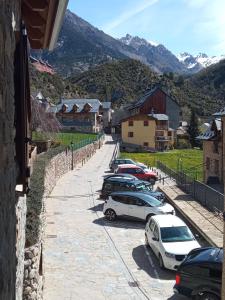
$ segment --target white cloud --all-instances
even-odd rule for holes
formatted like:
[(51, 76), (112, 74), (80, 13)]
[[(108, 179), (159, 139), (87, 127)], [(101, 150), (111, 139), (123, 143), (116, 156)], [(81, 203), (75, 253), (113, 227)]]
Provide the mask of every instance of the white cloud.
[(121, 14), (115, 19), (110, 22), (104, 26), (103, 27), (104, 31), (109, 32), (114, 29), (118, 27), (120, 25), (124, 23), (136, 15), (142, 12), (159, 1), (160, 0), (144, 0), (146, 1), (142, 1), (138, 6), (133, 7), (129, 10), (127, 10)]

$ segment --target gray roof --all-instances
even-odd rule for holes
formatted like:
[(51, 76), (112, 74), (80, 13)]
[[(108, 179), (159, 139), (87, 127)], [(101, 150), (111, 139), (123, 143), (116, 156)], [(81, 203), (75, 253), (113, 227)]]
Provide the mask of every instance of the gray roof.
[(57, 105), (57, 113), (61, 109), (63, 104), (68, 105), (67, 112), (70, 112), (75, 104), (77, 104), (79, 107), (77, 111), (77, 112), (81, 112), (82, 111), (85, 104), (89, 103), (92, 107), (91, 111), (89, 112), (96, 113), (98, 112), (100, 107), (103, 104), (97, 99), (62, 99), (60, 104)]
[[(211, 125), (206, 129), (206, 131), (197, 137), (196, 138), (196, 139), (203, 140), (209, 140), (215, 137), (216, 135), (216, 133), (213, 129), (212, 131), (212, 127), (213, 121), (209, 124)], [(221, 119), (215, 119), (214, 121), (216, 125), (218, 131), (221, 131)]]
[(163, 121), (168, 121), (168, 119), (169, 119), (167, 115), (163, 114), (148, 114), (148, 116), (150, 116), (158, 120)]
[(102, 102), (102, 105), (103, 109), (110, 109), (111, 107), (111, 102)]

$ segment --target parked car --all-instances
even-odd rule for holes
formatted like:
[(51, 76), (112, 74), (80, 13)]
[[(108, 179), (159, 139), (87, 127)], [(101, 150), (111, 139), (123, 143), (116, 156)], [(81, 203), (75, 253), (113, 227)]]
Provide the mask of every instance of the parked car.
[(104, 176), (104, 180), (106, 180), (112, 178), (121, 178), (119, 179), (123, 178), (126, 178), (128, 180), (138, 180), (138, 178), (130, 174), (122, 173), (124, 174), (112, 174), (105, 177)]
[(174, 287), (174, 292), (196, 299), (205, 300), (219, 300), (221, 293), (222, 272), (223, 254), (223, 248), (209, 247), (194, 250), (190, 252), (186, 258), (179, 267), (176, 276), (176, 283)]
[(193, 249), (201, 247), (188, 227), (181, 219), (176, 216), (172, 215), (168, 215), (164, 216), (153, 216), (146, 225), (145, 232), (145, 236), (146, 244), (149, 245), (159, 260), (159, 264), (162, 269), (165, 268), (173, 270), (176, 270), (181, 263), (185, 258), (188, 253)]
[(138, 179), (148, 181), (154, 184), (157, 179), (158, 181), (158, 177), (156, 173), (147, 169), (142, 169), (142, 168), (135, 165), (129, 164), (122, 164), (124, 165), (119, 165), (116, 171), (116, 174), (127, 173), (127, 174), (131, 174), (138, 178)]
[(154, 191), (152, 190), (152, 186), (148, 182), (139, 180), (135, 177), (135, 179), (127, 177), (120, 177), (119, 178), (120, 174), (117, 174), (118, 177), (110, 177), (104, 180), (102, 187), (101, 194), (100, 198), (106, 199), (112, 192), (121, 191), (131, 191), (144, 192), (156, 198), (160, 201), (162, 202), (165, 200), (165, 196), (162, 192)]
[(117, 170), (118, 165), (125, 164), (129, 164), (136, 165), (144, 169), (148, 168), (145, 164), (138, 162), (136, 162), (131, 159), (114, 159), (110, 164), (109, 166), (112, 171), (115, 172), (116, 168)]
[(155, 198), (147, 194), (138, 192), (113, 192), (109, 197), (104, 203), (103, 212), (106, 217), (109, 221), (114, 221), (117, 216), (126, 216), (142, 220), (148, 220), (152, 216), (156, 214), (175, 214), (175, 210), (170, 204), (161, 202)]

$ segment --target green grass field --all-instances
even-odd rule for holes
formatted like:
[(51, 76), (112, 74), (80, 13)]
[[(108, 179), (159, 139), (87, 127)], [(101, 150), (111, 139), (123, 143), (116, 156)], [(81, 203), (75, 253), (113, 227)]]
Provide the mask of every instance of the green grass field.
[(182, 170), (186, 173), (193, 177), (197, 177), (198, 180), (202, 180), (203, 172), (203, 151), (195, 149), (186, 149), (182, 150), (172, 150), (167, 152), (147, 153), (130, 153), (122, 152), (121, 155), (122, 158), (130, 158), (136, 161), (142, 162), (150, 166), (156, 166), (156, 161), (158, 160), (165, 164), (170, 168), (174, 170)]
[(45, 140), (50, 139), (55, 142), (66, 146), (71, 145), (71, 141), (73, 144), (75, 148), (77, 144), (87, 144), (92, 142), (96, 140), (97, 138), (97, 134), (76, 133), (62, 133), (64, 132), (56, 133), (49, 133), (33, 132), (32, 135), (32, 139), (33, 141), (38, 140)]

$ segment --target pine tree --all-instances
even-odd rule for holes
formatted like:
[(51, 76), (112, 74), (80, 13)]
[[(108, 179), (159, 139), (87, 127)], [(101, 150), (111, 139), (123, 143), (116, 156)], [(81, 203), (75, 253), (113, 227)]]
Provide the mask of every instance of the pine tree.
[(198, 139), (197, 141), (196, 138), (199, 134), (198, 119), (196, 114), (194, 110), (192, 108), (190, 120), (190, 124), (188, 129), (188, 133), (190, 137), (190, 143), (192, 147), (200, 146), (199, 145)]

